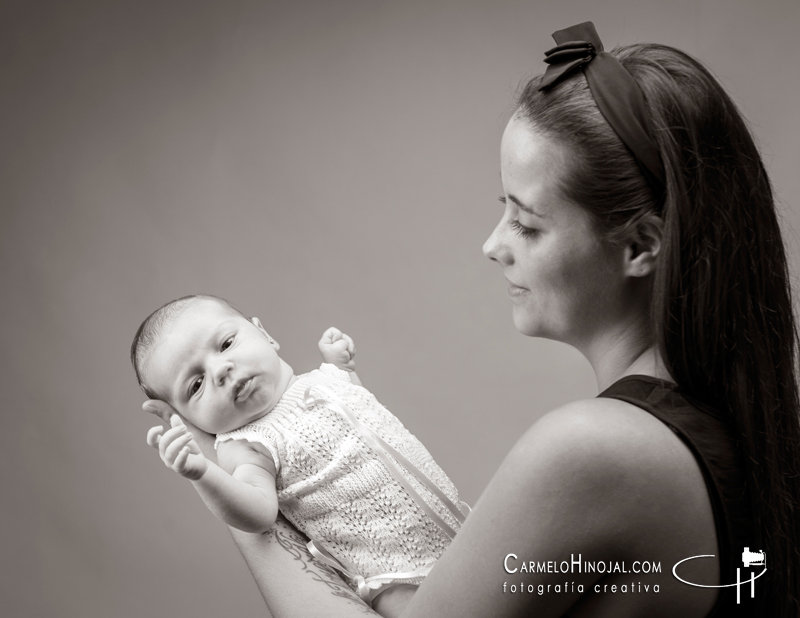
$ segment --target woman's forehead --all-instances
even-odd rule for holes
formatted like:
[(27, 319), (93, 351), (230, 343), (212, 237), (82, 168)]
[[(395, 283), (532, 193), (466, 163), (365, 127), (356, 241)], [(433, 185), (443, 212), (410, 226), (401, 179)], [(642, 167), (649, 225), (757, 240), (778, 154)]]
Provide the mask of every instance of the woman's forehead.
[(501, 179), (505, 193), (513, 196), (521, 202), (540, 212), (560, 196), (559, 184), (567, 162), (564, 147), (541, 134), (525, 118), (515, 117), (508, 124), (504, 133), (501, 146)]
[(501, 143), (501, 165), (510, 167), (527, 169), (538, 174), (556, 175), (564, 167), (568, 160), (566, 146), (545, 135), (526, 119), (520, 116), (516, 116), (509, 121), (504, 132)]

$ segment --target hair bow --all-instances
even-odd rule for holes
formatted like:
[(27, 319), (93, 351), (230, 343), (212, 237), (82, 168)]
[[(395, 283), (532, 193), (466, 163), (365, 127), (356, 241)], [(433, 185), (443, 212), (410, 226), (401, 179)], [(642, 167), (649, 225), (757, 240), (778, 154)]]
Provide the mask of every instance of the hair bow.
[(572, 27), (558, 31), (552, 35), (558, 45), (545, 53), (545, 62), (549, 65), (540, 83), (539, 89), (545, 89), (552, 85), (565, 75), (593, 60), (597, 54), (604, 51), (603, 45), (592, 22), (585, 22)]
[(545, 62), (549, 65), (540, 83), (540, 89), (545, 89), (557, 81), (563, 76), (591, 61), (597, 53), (593, 44), (582, 41), (570, 41), (562, 45), (557, 46), (545, 52)]
[(644, 95), (630, 73), (610, 54), (605, 52), (601, 41), (592, 22), (585, 22), (556, 32), (552, 35), (557, 45), (545, 53), (545, 61), (548, 67), (540, 82), (539, 90), (546, 90), (577, 69), (582, 69), (593, 97), (602, 115), (635, 157), (644, 175), (656, 190), (661, 191), (666, 184), (664, 170), (659, 151), (650, 131)]

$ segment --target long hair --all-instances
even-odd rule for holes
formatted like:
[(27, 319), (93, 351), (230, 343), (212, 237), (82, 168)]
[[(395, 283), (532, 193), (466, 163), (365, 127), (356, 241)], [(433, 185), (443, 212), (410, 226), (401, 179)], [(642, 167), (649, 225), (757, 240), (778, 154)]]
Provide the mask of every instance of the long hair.
[(771, 617), (800, 615), (800, 411), (797, 375), (798, 340), (792, 303), (787, 262), (770, 183), (756, 145), (739, 111), (709, 71), (689, 55), (668, 46), (638, 43), (610, 51), (638, 82), (646, 98), (651, 127), (666, 170), (665, 190), (649, 187), (635, 160), (602, 117), (580, 71), (546, 92), (538, 91), (539, 78), (533, 78), (519, 95), (519, 111), (540, 133), (566, 145), (573, 158), (560, 183), (565, 196), (588, 211), (600, 235), (612, 242), (624, 242), (640, 218), (651, 213), (664, 220), (663, 243), (652, 285), (651, 329), (668, 370), (685, 393), (725, 414), (744, 456), (747, 488), (761, 542), (770, 562), (770, 573), (762, 588), (760, 614)]

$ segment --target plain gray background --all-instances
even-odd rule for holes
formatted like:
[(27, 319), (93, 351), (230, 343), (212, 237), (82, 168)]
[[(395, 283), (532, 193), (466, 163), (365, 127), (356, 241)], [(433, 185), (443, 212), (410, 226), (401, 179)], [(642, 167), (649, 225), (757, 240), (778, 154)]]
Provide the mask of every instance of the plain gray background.
[(336, 325), (355, 337), (361, 380), (425, 443), (470, 503), (474, 502), (517, 437), (543, 413), (567, 401), (596, 395), (593, 373), (580, 355), (559, 343), (524, 338), (514, 330), (501, 271), (482, 256), (480, 247), (499, 217), (498, 143), (520, 81), (543, 70), (542, 53), (552, 46), (551, 32), (591, 18), (607, 46), (649, 40), (677, 46), (702, 59), (719, 77), (750, 121), (776, 188), (795, 274), (800, 190), (799, 49), (800, 3), (795, 0), (382, 1), (286, 2), (166, 0), (32, 2), (5, 0), (0, 5), (0, 163), (2, 327), (0, 379), (3, 401), (0, 596), (4, 615), (19, 617), (266, 616), (257, 590), (224, 527), (207, 511), (189, 483), (166, 469), (144, 439), (154, 420), (139, 410), (143, 400), (128, 361), (129, 344), (140, 321), (161, 303), (188, 293), (208, 292), (224, 296), (263, 321), (296, 371), (307, 371), (320, 363), (315, 343), (326, 326)]

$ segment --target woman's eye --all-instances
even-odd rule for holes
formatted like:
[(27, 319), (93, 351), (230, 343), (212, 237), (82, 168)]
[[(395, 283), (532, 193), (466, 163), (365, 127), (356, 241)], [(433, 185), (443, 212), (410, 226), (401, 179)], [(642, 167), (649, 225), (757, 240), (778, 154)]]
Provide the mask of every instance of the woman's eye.
[[(525, 238), (529, 238), (533, 236), (538, 233), (538, 230), (534, 228), (530, 228), (523, 225), (517, 220), (513, 220), (509, 222), (510, 227), (514, 230), (516, 234), (520, 236)], [(507, 198), (503, 195), (498, 196), (498, 201), (503, 204), (507, 204)]]
[(195, 395), (199, 390), (202, 385), (203, 379), (202, 375), (194, 380), (190, 386), (190, 395)]
[(537, 233), (537, 229), (526, 227), (519, 223), (520, 222), (515, 220), (510, 222), (510, 225), (515, 232), (520, 236), (525, 238), (529, 238), (533, 236)]
[(230, 347), (232, 345), (234, 338), (235, 337), (231, 336), (223, 342), (221, 346), (221, 350), (224, 351)]

